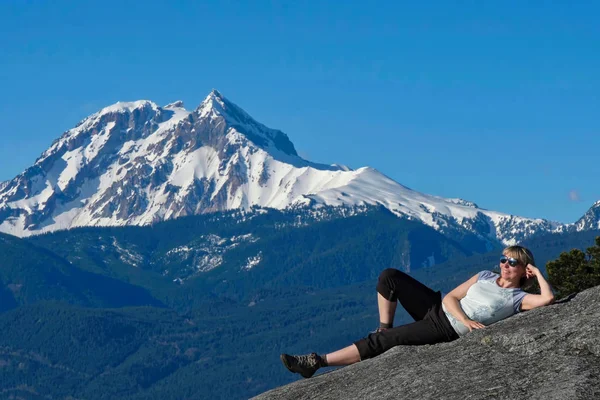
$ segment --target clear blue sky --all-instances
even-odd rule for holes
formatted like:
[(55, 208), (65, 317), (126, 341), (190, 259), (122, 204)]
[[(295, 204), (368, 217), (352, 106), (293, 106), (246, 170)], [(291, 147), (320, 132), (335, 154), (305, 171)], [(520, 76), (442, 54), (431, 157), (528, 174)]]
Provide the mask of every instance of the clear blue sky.
[(0, 2), (0, 181), (13, 178), (31, 164), (58, 136), (86, 116), (116, 101), (149, 99), (163, 105), (181, 98), (188, 108), (195, 108), (213, 87), (262, 122), (287, 133), (301, 155), (313, 161), (344, 164), (354, 168), (370, 165), (401, 183), (419, 191), (447, 197), (461, 197), (475, 202), (481, 207), (519, 215), (574, 222), (600, 197), (600, 42), (600, 2), (537, 2), (505, 1), (429, 2), (299, 1), (40, 1), (5, 0)]

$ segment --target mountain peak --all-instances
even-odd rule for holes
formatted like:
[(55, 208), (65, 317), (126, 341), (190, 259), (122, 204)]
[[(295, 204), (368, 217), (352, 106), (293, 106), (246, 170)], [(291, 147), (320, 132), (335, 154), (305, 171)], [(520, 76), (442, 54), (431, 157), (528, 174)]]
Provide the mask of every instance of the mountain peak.
[(184, 102), (180, 100), (178, 100), (176, 101), (168, 104), (163, 108), (167, 109), (180, 108), (184, 108)]
[(201, 118), (209, 116), (216, 117), (224, 117), (228, 123), (232, 123), (238, 125), (253, 125), (259, 127), (262, 129), (270, 129), (255, 120), (244, 110), (229, 100), (217, 90), (213, 89), (197, 108), (196, 111)]
[(223, 97), (221, 93), (216, 89), (212, 89), (208, 96), (210, 96), (223, 99)]
[(473, 208), (479, 208), (479, 206), (475, 203), (471, 201), (465, 200), (461, 198), (449, 198), (448, 201), (453, 203), (456, 204), (465, 206)]
[(104, 108), (99, 112), (98, 111), (97, 116), (109, 113), (122, 112), (130, 112), (136, 109), (149, 107), (155, 110), (158, 110), (159, 106), (155, 103), (149, 100), (139, 100), (137, 101), (129, 102), (125, 102), (119, 101), (116, 103)]
[(230, 104), (220, 92), (215, 89), (213, 89), (198, 107), (196, 111), (197, 111), (200, 117), (205, 117), (211, 114), (211, 113), (225, 117), (228, 113), (227, 112)]
[(278, 150), (289, 156), (299, 157), (292, 143), (284, 133), (276, 129), (269, 128), (258, 122), (244, 110), (224, 97), (219, 91), (214, 88), (195, 111), (201, 119), (206, 118), (211, 120), (219, 118), (224, 119), (226, 124), (233, 128), (256, 144), (265, 149), (269, 148)]

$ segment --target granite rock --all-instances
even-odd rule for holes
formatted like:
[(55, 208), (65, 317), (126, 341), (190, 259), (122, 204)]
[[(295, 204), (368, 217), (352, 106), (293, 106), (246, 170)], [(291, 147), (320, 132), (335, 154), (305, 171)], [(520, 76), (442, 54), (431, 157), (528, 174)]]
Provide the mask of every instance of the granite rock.
[[(255, 398), (260, 400), (292, 399), (600, 399), (600, 285), (549, 306), (519, 314), (481, 330), (474, 331), (453, 342), (426, 346), (399, 346), (375, 358), (299, 381), (271, 390)], [(282, 365), (282, 373), (289, 373)]]

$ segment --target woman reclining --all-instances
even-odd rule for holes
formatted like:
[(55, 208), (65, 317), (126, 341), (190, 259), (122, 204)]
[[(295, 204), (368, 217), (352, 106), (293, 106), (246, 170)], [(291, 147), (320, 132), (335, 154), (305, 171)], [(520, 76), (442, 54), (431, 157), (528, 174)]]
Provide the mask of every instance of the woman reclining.
[[(481, 271), (454, 289), (442, 299), (440, 292), (435, 292), (408, 275), (396, 269), (386, 269), (381, 274), (377, 285), (380, 326), (375, 332), (347, 347), (326, 355), (310, 354), (297, 356), (282, 354), (280, 358), (286, 368), (292, 372), (301, 374), (304, 378), (310, 378), (320, 367), (349, 365), (378, 355), (398, 345), (422, 345), (453, 341), (475, 329), (479, 329), (523, 311), (547, 305), (555, 301), (551, 288), (535, 264), (532, 252), (521, 246), (512, 246), (505, 248), (500, 259), (500, 275), (487, 271)], [(392, 326), (398, 300), (416, 322), (396, 327)], [(541, 294), (530, 294), (523, 291), (522, 287), (534, 277), (538, 282)]]

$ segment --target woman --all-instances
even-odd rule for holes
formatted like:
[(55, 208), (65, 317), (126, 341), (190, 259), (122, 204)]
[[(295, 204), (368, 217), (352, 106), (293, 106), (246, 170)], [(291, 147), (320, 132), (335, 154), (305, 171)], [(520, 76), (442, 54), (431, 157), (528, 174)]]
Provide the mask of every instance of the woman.
[[(421, 345), (452, 341), (475, 329), (479, 329), (508, 317), (518, 312), (532, 309), (550, 304), (555, 300), (551, 288), (535, 264), (532, 252), (521, 246), (512, 246), (505, 248), (500, 259), (500, 275), (485, 270), (477, 274), (448, 293), (442, 300), (440, 292), (435, 292), (406, 274), (396, 269), (386, 269), (380, 275), (377, 287), (380, 327), (368, 336), (343, 349), (324, 355), (313, 354), (296, 356), (284, 354), (280, 357), (285, 367), (292, 372), (301, 374), (305, 378), (310, 378), (320, 367), (349, 365), (379, 355), (397, 345)], [(416, 322), (393, 328), (393, 321), (398, 300)], [(521, 288), (533, 278), (537, 279), (542, 294), (528, 294)]]

